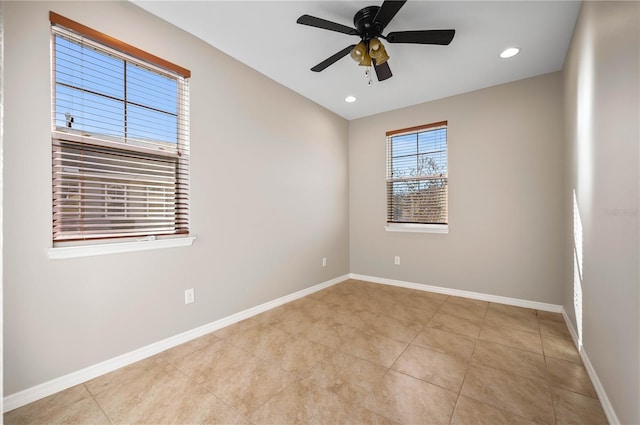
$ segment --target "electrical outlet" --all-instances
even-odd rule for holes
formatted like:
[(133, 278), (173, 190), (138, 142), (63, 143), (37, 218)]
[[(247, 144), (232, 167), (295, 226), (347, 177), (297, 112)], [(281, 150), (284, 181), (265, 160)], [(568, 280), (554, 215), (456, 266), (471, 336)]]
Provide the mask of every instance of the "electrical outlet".
[(394, 260), (394, 264), (396, 265), (400, 265), (400, 258), (399, 256), (395, 256)]
[(190, 289), (185, 290), (185, 304), (195, 303), (195, 297), (194, 288), (190, 288)]
[(322, 260), (322, 267), (326, 267), (327, 263), (327, 261), (326, 257), (323, 257)]

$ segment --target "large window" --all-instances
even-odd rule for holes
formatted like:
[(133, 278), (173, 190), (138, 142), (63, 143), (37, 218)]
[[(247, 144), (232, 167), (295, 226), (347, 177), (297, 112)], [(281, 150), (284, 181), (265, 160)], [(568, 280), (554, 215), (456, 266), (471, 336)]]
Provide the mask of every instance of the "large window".
[(447, 121), (407, 129), (387, 132), (387, 224), (392, 225), (435, 225), (434, 228), (445, 227), (448, 223), (448, 183), (447, 160)]
[(52, 96), (53, 235), (54, 242), (185, 234), (189, 234), (188, 184), (189, 178), (188, 122), (188, 71), (51, 12), (53, 73)]

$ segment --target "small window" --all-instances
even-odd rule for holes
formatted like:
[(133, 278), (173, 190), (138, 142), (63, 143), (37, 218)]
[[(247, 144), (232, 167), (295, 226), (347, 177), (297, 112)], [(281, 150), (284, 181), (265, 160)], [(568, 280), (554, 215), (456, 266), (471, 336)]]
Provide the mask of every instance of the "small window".
[(53, 243), (68, 241), (189, 234), (188, 187), (189, 173), (188, 124), (188, 71), (104, 35), (51, 12), (52, 28), (52, 125)]
[(407, 129), (387, 132), (387, 224), (399, 223), (417, 225), (448, 225), (448, 177), (447, 154), (447, 121)]

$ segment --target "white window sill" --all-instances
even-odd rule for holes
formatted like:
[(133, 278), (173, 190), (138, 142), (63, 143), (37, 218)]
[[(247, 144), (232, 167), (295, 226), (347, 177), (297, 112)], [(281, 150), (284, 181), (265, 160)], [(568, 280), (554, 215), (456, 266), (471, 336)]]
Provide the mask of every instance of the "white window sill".
[(61, 259), (85, 257), (118, 253), (132, 252), (174, 247), (191, 246), (196, 237), (181, 237), (177, 238), (135, 241), (76, 246), (54, 247), (48, 249), (48, 255), (49, 259)]
[(406, 232), (429, 233), (434, 233), (447, 234), (449, 231), (449, 226), (445, 224), (419, 224), (397, 223), (390, 223), (385, 226), (385, 231), (396, 232)]

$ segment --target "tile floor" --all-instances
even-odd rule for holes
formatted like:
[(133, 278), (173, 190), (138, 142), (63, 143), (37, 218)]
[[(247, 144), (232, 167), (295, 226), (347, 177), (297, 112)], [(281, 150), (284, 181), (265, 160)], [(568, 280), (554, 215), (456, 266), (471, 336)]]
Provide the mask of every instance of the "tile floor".
[(604, 424), (607, 420), (561, 315), (450, 296), (351, 280), (295, 301), (5, 414), (5, 424), (123, 424), (127, 423), (166, 424), (487, 424)]

